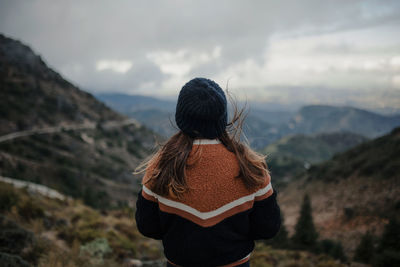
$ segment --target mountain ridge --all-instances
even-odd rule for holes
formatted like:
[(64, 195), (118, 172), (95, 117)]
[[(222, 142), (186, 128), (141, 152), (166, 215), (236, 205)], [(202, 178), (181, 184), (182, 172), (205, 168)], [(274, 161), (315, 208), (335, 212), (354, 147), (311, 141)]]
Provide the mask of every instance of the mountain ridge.
[(113, 111), (103, 103), (98, 101), (89, 93), (81, 90), (68, 81), (62, 78), (60, 74), (48, 67), (41, 57), (35, 54), (31, 48), (18, 41), (8, 38), (0, 33), (0, 77), (2, 88), (0, 92), (0, 135), (18, 131), (49, 126), (55, 126), (61, 123), (74, 123), (95, 122), (111, 120), (120, 121), (127, 118), (126, 117)]
[(0, 35), (0, 113), (0, 175), (45, 185), (71, 197), (82, 199), (87, 204), (97, 208), (110, 208), (120, 205), (133, 204), (133, 197), (139, 187), (139, 176), (133, 176), (132, 172), (145, 158), (151, 154), (155, 144), (154, 133), (141, 125), (109, 108), (90, 94), (81, 90), (48, 67), (41, 57), (36, 55), (32, 49), (18, 41)]

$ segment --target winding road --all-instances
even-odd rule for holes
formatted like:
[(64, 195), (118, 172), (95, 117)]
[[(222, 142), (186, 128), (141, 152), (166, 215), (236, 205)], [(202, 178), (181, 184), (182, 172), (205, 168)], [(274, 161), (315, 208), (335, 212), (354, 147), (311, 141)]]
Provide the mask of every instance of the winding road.
[[(59, 132), (66, 130), (81, 130), (94, 129), (97, 127), (97, 123), (93, 122), (89, 122), (85, 123), (79, 124), (64, 125), (34, 129), (22, 131), (15, 132), (0, 136), (0, 143), (3, 142), (12, 140), (18, 138), (38, 134), (47, 134)], [(107, 129), (113, 128), (120, 127), (132, 124), (140, 128), (141, 124), (134, 119), (127, 119), (122, 121), (107, 121), (100, 124), (100, 127)]]

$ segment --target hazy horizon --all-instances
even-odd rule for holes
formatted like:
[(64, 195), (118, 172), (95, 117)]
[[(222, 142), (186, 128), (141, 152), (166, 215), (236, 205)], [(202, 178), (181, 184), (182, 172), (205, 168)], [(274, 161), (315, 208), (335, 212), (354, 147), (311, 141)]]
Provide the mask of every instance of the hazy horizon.
[(206, 1), (158, 1), (150, 2), (128, 1), (113, 2), (99, 1), (94, 6), (91, 1), (69, 2), (57, 2), (49, 0), (19, 1), (0, 0), (0, 32), (19, 40), (28, 45), (44, 59), (46, 63), (82, 89), (92, 93), (109, 92), (155, 96), (161, 98), (174, 99), (184, 83), (194, 77), (207, 77), (216, 81), (224, 88), (228, 87), (239, 99), (288, 106), (310, 104), (322, 104), (359, 107), (373, 110), (398, 111), (400, 106), (400, 35), (398, 31), (400, 24), (400, 1), (295, 1), (220, 1), (216, 2)]

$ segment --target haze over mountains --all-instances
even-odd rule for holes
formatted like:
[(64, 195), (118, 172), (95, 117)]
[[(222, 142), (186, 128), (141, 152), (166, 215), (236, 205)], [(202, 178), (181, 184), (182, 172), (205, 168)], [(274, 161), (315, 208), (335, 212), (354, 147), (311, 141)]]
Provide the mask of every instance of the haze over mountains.
[[(352, 107), (340, 107), (325, 105), (311, 105), (302, 107), (296, 112), (283, 110), (273, 111), (261, 108), (259, 102), (256, 108), (252, 108), (251, 103), (249, 103), (249, 113), (245, 122), (244, 131), (252, 147), (260, 150), (269, 144), (289, 134), (310, 134), (340, 132), (352, 132), (370, 138), (381, 136), (400, 124), (400, 115), (384, 115)], [(174, 116), (175, 102), (153, 98), (133, 95), (113, 94), (98, 94), (96, 97), (111, 107), (128, 116), (134, 117), (150, 128), (167, 137), (177, 131), (173, 126)], [(136, 104), (140, 101), (140, 105)]]

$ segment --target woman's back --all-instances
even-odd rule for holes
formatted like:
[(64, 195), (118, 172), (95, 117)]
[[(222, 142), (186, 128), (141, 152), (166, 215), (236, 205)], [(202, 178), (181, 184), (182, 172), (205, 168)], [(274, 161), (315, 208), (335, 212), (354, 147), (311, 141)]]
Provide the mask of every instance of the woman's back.
[[(251, 252), (254, 248), (254, 240), (272, 238), (280, 228), (280, 212), (276, 200), (276, 194), (272, 188), (269, 173), (262, 158), (245, 146), (234, 140), (225, 132), (226, 118), (226, 107), (216, 109), (212, 107), (207, 111), (207, 103), (203, 103), (200, 107), (201, 114), (185, 106), (182, 110), (186, 112), (178, 125), (183, 130), (171, 138), (160, 150), (148, 164), (143, 181), (143, 187), (138, 197), (136, 216), (137, 227), (142, 234), (163, 241), (165, 255), (172, 264), (180, 266), (235, 266), (247, 261)], [(209, 82), (200, 80), (200, 86), (194, 94), (200, 91), (202, 100), (206, 102), (206, 97), (221, 98), (220, 87), (216, 94), (209, 90), (202, 90), (201, 85), (209, 86)], [(214, 122), (210, 116), (204, 121), (204, 116), (212, 115), (210, 109), (223, 113)], [(195, 137), (199, 132), (201, 137)]]

